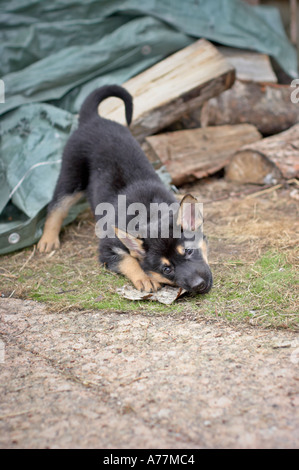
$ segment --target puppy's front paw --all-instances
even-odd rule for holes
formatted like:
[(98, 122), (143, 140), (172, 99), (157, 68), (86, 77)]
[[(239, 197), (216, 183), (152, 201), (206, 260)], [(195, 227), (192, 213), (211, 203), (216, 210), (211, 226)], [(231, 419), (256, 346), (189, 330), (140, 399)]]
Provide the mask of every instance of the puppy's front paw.
[(59, 249), (60, 245), (59, 237), (58, 236), (52, 237), (45, 234), (41, 237), (41, 238), (37, 245), (37, 248), (40, 253), (48, 253), (54, 250), (55, 250)]
[(146, 275), (145, 275), (140, 278), (133, 281), (134, 285), (138, 290), (148, 292), (155, 292), (161, 288), (161, 286), (158, 282)]

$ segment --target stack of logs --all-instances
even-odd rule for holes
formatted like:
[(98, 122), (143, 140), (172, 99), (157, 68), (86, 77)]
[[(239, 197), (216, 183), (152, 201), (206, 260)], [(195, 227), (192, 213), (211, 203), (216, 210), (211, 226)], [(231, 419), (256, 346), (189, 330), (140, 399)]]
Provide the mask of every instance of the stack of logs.
[[(178, 186), (184, 183), (213, 174), (224, 168), (227, 179), (244, 183), (275, 184), (284, 179), (299, 177), (299, 82), (298, 91), (288, 85), (279, 85), (267, 55), (229, 48), (217, 48), (206, 40), (202, 39), (165, 59), (122, 85), (134, 96), (134, 112), (131, 130), (133, 134), (142, 145), (149, 159), (157, 166), (165, 165), (174, 184)], [(117, 98), (111, 98), (102, 103), (100, 111), (101, 115), (125, 124), (123, 104)], [(168, 133), (162, 130), (168, 127)]]

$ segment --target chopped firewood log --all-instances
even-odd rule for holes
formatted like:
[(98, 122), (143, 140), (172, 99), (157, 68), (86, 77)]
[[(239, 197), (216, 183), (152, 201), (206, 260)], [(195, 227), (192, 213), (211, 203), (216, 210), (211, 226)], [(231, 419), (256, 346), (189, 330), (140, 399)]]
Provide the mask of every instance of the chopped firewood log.
[(197, 178), (201, 178), (217, 172), (227, 164), (235, 151), (247, 143), (255, 142), (261, 139), (261, 135), (254, 126), (246, 124), (232, 126), (221, 126), (215, 127), (184, 130), (160, 134), (147, 137), (146, 140), (151, 152), (150, 160), (153, 161), (158, 159), (164, 164), (172, 179), (173, 184), (178, 185), (192, 181)]
[[(273, 69), (268, 55), (237, 48), (218, 46), (217, 49), (235, 69), (236, 73), (236, 81), (234, 86), (230, 89), (231, 93), (224, 92), (217, 98), (212, 99), (205, 103), (203, 106), (183, 115), (179, 120), (171, 126), (169, 130), (178, 130), (184, 128), (189, 128), (206, 127), (210, 125), (235, 124), (248, 122), (256, 126), (263, 133), (264, 127), (268, 122), (268, 116), (269, 112), (276, 112), (275, 105), (272, 101), (271, 96), (265, 101), (264, 96), (266, 93), (265, 88), (266, 84), (277, 84), (277, 78)], [(294, 124), (294, 117), (285, 115), (286, 123), (282, 129), (280, 122), (278, 132), (282, 131)], [(285, 87), (285, 101), (289, 106), (289, 93), (287, 97), (287, 87)], [(241, 82), (246, 82), (243, 86)], [(263, 83), (262, 86), (256, 84)], [(270, 126), (273, 127), (273, 121)]]
[(211, 99), (205, 103), (201, 110), (199, 119), (202, 127), (214, 125), (249, 123), (255, 125), (263, 135), (268, 136), (284, 131), (299, 121), (299, 108), (298, 104), (291, 101), (291, 92), (294, 90), (287, 85), (267, 84), (262, 84), (251, 82), (246, 83), (237, 80), (232, 88), (226, 91), (216, 98)]
[[(205, 40), (201, 39), (165, 59), (123, 84), (126, 89), (132, 94), (134, 101), (133, 121), (130, 127), (132, 134), (141, 142), (145, 137), (154, 133), (175, 121), (186, 112), (199, 107), (206, 101), (232, 86), (235, 78), (235, 70), (211, 43)], [(122, 102), (116, 98), (109, 98), (100, 105), (100, 116), (125, 124), (125, 115)]]
[(268, 55), (260, 53), (237, 48), (219, 46), (217, 48), (219, 51), (236, 70), (236, 80), (270, 83), (277, 83), (277, 78), (273, 69)]
[(286, 179), (295, 178), (299, 176), (299, 123), (287, 130), (274, 136), (268, 137), (254, 143), (244, 146), (236, 152), (229, 163), (226, 168), (226, 175), (227, 179), (244, 183), (269, 184), (275, 184), (279, 181)]

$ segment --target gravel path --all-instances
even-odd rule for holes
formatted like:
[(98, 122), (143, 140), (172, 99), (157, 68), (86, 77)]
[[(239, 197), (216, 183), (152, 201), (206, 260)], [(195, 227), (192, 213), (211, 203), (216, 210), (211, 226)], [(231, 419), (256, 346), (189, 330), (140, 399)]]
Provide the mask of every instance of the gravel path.
[(0, 406), (0, 448), (223, 448), (298, 448), (299, 439), (299, 335), (288, 331), (276, 331), (244, 326), (233, 326), (220, 321), (185, 315), (180, 317), (125, 313), (84, 312), (48, 313), (44, 305), (29, 301), (3, 298), (0, 302), (1, 327), (0, 356), (1, 395)]

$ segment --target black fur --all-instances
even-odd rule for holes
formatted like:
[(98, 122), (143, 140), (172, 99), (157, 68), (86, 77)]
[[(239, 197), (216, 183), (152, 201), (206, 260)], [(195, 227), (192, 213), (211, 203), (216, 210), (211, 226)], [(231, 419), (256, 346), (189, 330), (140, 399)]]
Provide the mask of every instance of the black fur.
[[(132, 136), (128, 128), (110, 120), (99, 117), (97, 110), (99, 103), (109, 96), (117, 96), (124, 101), (126, 109), (126, 118), (129, 125), (132, 118), (132, 98), (128, 92), (121, 87), (114, 85), (100, 88), (91, 93), (83, 103), (80, 113), (78, 129), (71, 136), (65, 148), (61, 170), (49, 211), (53, 209), (64, 196), (73, 194), (79, 191), (85, 191), (94, 214), (98, 204), (102, 202), (111, 202), (115, 207), (117, 216), (117, 201), (118, 195), (126, 195), (127, 204), (141, 202), (148, 208), (151, 202), (171, 204), (177, 202), (172, 193), (168, 191), (156, 173), (137, 142)], [(159, 273), (173, 283), (190, 291), (196, 291), (202, 293), (208, 292), (212, 285), (212, 276), (208, 264), (204, 261), (202, 252), (199, 248), (185, 254), (179, 254), (177, 250), (178, 245), (184, 246), (185, 241), (183, 232), (180, 239), (171, 238), (172, 226), (176, 221), (172, 219), (169, 238), (143, 238), (143, 245), (145, 255), (139, 259), (140, 265), (147, 274), (152, 271)], [(130, 253), (118, 237), (100, 239), (100, 262), (105, 264), (109, 269), (119, 272), (119, 266), (124, 253)], [(167, 258), (172, 266), (169, 273), (161, 261), (163, 257)], [(156, 223), (161, 224), (161, 220)]]

